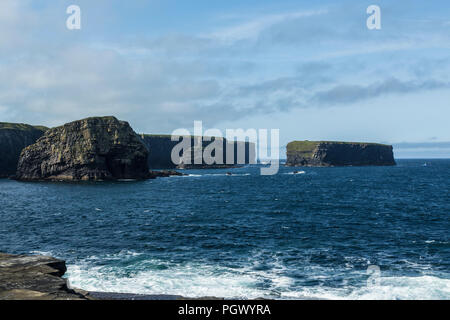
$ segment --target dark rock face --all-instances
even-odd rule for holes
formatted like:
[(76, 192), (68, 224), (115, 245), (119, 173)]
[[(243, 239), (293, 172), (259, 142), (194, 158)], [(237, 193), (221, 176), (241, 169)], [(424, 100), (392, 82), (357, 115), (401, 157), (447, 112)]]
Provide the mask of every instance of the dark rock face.
[(51, 257), (39, 256), (12, 255), (0, 253), (0, 300), (84, 300), (88, 299), (85, 295), (80, 292), (76, 292), (68, 287), (66, 280), (60, 277), (66, 272), (66, 267), (65, 262)]
[(333, 141), (295, 141), (287, 144), (287, 166), (390, 166), (396, 164), (393, 155), (393, 146), (373, 143), (331, 142)]
[(26, 147), (35, 143), (43, 134), (48, 129), (44, 127), (34, 126), (24, 124), (4, 123), (0, 123), (0, 177), (8, 177), (14, 175), (16, 172), (18, 162), (21, 151)]
[[(212, 142), (219, 138), (222, 142), (223, 158), (222, 164), (218, 163), (208, 164), (201, 159), (195, 162), (196, 154), (195, 150), (201, 147), (194, 148), (195, 142), (195, 137), (189, 137), (191, 141), (191, 149), (184, 154), (182, 160), (186, 160), (184, 163), (173, 163), (171, 157), (172, 150), (180, 141), (171, 141), (171, 135), (142, 135), (142, 139), (150, 151), (150, 154), (148, 160), (149, 167), (153, 169), (172, 169), (176, 168), (183, 169), (203, 169), (228, 168), (245, 164), (256, 163), (255, 158), (256, 152), (254, 143), (246, 142), (228, 142), (226, 139), (213, 137), (212, 141), (202, 141), (201, 153)], [(234, 158), (233, 163), (229, 164), (226, 163), (227, 153), (227, 147), (234, 149)], [(245, 151), (245, 156), (243, 161), (238, 161), (238, 149), (242, 147)], [(191, 161), (190, 165), (187, 160), (189, 158)]]
[(178, 142), (172, 142), (170, 136), (166, 135), (142, 135), (141, 137), (146, 145), (150, 152), (148, 159), (149, 168), (154, 169), (173, 169), (177, 166), (171, 162), (171, 150)]
[(113, 117), (97, 117), (76, 121), (48, 130), (36, 143), (25, 148), (21, 153), (15, 179), (22, 180), (86, 181), (93, 180), (132, 179), (144, 179), (148, 177), (148, 150), (142, 141), (131, 128), (127, 122), (120, 121)]
[(182, 173), (177, 171), (171, 170), (163, 170), (159, 171), (150, 171), (149, 173), (149, 177), (150, 179), (154, 179), (159, 177), (163, 177), (180, 176), (184, 176), (186, 175)]

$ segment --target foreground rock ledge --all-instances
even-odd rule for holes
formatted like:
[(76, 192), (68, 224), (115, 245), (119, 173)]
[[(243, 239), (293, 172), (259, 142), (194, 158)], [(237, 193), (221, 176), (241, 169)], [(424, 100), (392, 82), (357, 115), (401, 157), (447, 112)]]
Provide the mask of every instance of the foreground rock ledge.
[(90, 299), (86, 294), (70, 289), (67, 284), (66, 280), (62, 278), (66, 270), (65, 262), (51, 257), (41, 256), (37, 256), (15, 255), (0, 253), (0, 300), (86, 300)]
[(95, 117), (76, 121), (48, 130), (36, 143), (25, 148), (21, 153), (16, 174), (16, 179), (26, 181), (46, 180), (57, 181), (88, 181), (130, 179), (148, 179), (148, 149), (127, 122), (118, 120), (114, 117)]
[[(74, 288), (68, 288), (67, 280), (62, 278), (66, 271), (66, 265), (64, 261), (56, 259), (52, 257), (36, 255), (15, 255), (0, 253), (0, 300), (178, 300), (193, 299), (175, 295), (151, 295), (101, 292), (88, 292)], [(223, 300), (222, 298), (212, 297), (204, 297), (200, 298), (195, 298), (192, 300)]]

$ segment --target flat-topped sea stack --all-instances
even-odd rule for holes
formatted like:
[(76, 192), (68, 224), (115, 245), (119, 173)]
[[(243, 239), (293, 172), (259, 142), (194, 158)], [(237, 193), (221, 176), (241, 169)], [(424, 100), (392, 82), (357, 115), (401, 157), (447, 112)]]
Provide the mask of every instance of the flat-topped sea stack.
[(349, 166), (389, 166), (396, 165), (393, 154), (393, 147), (389, 145), (374, 143), (352, 142), (318, 141), (292, 141), (287, 146), (287, 166), (310, 166), (314, 167)]
[(133, 130), (127, 122), (118, 120), (114, 117), (94, 117), (68, 123), (62, 126), (50, 129), (34, 144), (27, 147), (21, 152), (15, 179), (29, 181), (41, 180), (62, 181), (88, 181), (126, 179), (147, 179), (149, 174), (148, 161), (148, 149), (137, 134)]
[(9, 123), (0, 122), (0, 177), (8, 177), (14, 175), (16, 172), (18, 162), (21, 151), (26, 147), (36, 142), (38, 138), (40, 138), (48, 128), (41, 126), (33, 126), (25, 124)]
[[(255, 144), (250, 142), (230, 141), (222, 137), (210, 137), (208, 141), (202, 141), (201, 152), (196, 152), (195, 141), (198, 137), (190, 136), (183, 137), (190, 139), (191, 148), (181, 156), (181, 163), (174, 163), (171, 158), (172, 150), (180, 141), (171, 141), (171, 135), (143, 134), (141, 137), (150, 151), (148, 162), (151, 169), (209, 169), (228, 168), (247, 164), (256, 163), (256, 151)], [(222, 163), (207, 164), (204, 160), (197, 157), (198, 154), (202, 154), (207, 146), (211, 143), (219, 140), (222, 147), (223, 155)], [(227, 163), (227, 149), (234, 150), (233, 160), (232, 163)], [(238, 159), (238, 150), (245, 150), (242, 159)]]

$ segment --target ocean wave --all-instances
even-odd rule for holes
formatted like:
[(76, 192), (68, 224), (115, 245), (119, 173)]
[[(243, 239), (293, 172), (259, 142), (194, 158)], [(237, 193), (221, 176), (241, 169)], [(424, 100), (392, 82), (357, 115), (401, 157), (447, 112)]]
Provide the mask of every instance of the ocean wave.
[[(199, 262), (179, 263), (147, 258), (141, 253), (122, 249), (119, 253), (89, 257), (73, 265), (69, 264), (66, 276), (72, 286), (90, 291), (155, 295), (161, 294), (178, 295), (195, 298), (209, 296), (221, 297), (231, 299), (247, 299), (264, 298), (287, 299), (380, 300), (407, 300), (450, 299), (450, 277), (444, 278), (432, 275), (425, 275), (414, 277), (404, 276), (380, 277), (377, 285), (367, 286), (364, 279), (361, 286), (349, 285), (347, 280), (341, 288), (323, 286), (323, 282), (314, 286), (301, 286), (292, 278), (288, 276), (289, 270), (276, 256), (265, 258), (263, 253), (256, 252), (242, 267), (233, 268)], [(310, 266), (304, 270), (307, 277), (312, 280), (325, 280), (337, 272), (318, 266)], [(350, 278), (357, 277), (362, 274), (346, 270)]]
[(31, 251), (30, 250), (29, 254), (34, 255), (38, 255), (51, 257), (54, 256), (52, 252), (48, 251), (44, 251), (35, 250)]
[(205, 173), (207, 174), (189, 174), (182, 176), (172, 176), (175, 177), (212, 177), (227, 176), (231, 177), (242, 176), (249, 176), (252, 174), (248, 173), (234, 173), (230, 174), (226, 173), (219, 173), (209, 174)]
[(252, 174), (249, 173), (217, 173), (213, 174), (204, 174), (204, 176), (248, 176)]
[(295, 175), (306, 174), (306, 172), (304, 171), (295, 171), (286, 173), (283, 174), (291, 175)]
[[(347, 286), (340, 288), (325, 287), (320, 285), (311, 287), (293, 287), (295, 280), (282, 274), (282, 269), (258, 270), (247, 268), (236, 269), (198, 264), (194, 263), (181, 265), (175, 265), (156, 260), (144, 262), (145, 268), (137, 272), (134, 268), (128, 268), (109, 266), (99, 266), (89, 267), (81, 265), (73, 265), (68, 267), (67, 276), (71, 285), (89, 291), (144, 294), (153, 295), (161, 294), (176, 295), (195, 298), (209, 296), (239, 299), (272, 298), (281, 299), (322, 299), (345, 300), (409, 300), (450, 299), (450, 280), (432, 276), (406, 277), (381, 277), (378, 285), (357, 287)], [(260, 286), (264, 283), (265, 287)], [(314, 279), (318, 278), (317, 274)]]
[(66, 276), (71, 286), (89, 291), (154, 295), (165, 294), (196, 298), (200, 297), (211, 296), (233, 299), (279, 298), (279, 293), (285, 291), (293, 285), (293, 279), (284, 275), (286, 268), (276, 257), (270, 261), (268, 270), (259, 267), (263, 260), (262, 255), (257, 253), (242, 267), (229, 267), (217, 265), (211, 265), (204, 262), (178, 263), (156, 259), (145, 258), (141, 253), (128, 250), (123, 250), (118, 253), (87, 257), (75, 264), (69, 264)]
[(419, 276), (417, 277), (381, 277), (378, 285), (355, 288), (350, 287), (344, 288), (337, 288), (315, 287), (305, 288), (301, 290), (282, 293), (282, 298), (291, 299), (321, 299), (344, 300), (433, 300), (437, 299), (450, 300), (450, 279), (445, 279), (433, 276)]
[(67, 276), (71, 286), (90, 291), (144, 294), (158, 294), (179, 295), (187, 297), (199, 297), (212, 296), (228, 298), (256, 298), (265, 296), (265, 291), (257, 288), (258, 280), (254, 275), (240, 273), (228, 268), (216, 268), (194, 264), (170, 266), (159, 261), (146, 261), (148, 270), (135, 271), (109, 266), (97, 266), (88, 268), (81, 265), (68, 266)]

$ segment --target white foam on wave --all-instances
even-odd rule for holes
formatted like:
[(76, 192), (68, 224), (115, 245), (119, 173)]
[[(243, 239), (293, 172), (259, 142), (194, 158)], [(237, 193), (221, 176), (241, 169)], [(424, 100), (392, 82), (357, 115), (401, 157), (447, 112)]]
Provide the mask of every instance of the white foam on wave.
[(48, 251), (43, 251), (36, 250), (28, 252), (33, 255), (49, 256), (53, 256), (52, 252)]
[[(155, 294), (181, 295), (187, 297), (198, 297), (213, 296), (226, 298), (247, 299), (253, 299), (261, 297), (274, 297), (274, 293), (285, 291), (292, 284), (293, 280), (281, 274), (285, 267), (276, 265), (270, 270), (253, 270), (255, 264), (242, 268), (233, 268), (196, 262), (178, 264), (156, 259), (139, 260), (139, 254), (133, 251), (123, 251), (117, 254), (110, 254), (99, 257), (95, 256), (90, 257), (75, 265), (68, 265), (66, 276), (72, 286), (89, 291), (144, 294), (150, 295)], [(120, 261), (120, 267), (114, 264), (98, 265), (92, 262), (101, 261), (112, 261), (110, 260)]]
[(282, 298), (293, 299), (303, 298), (308, 299), (322, 299), (345, 300), (430, 300), (439, 299), (450, 300), (450, 279), (445, 279), (433, 276), (419, 276), (417, 277), (381, 277), (378, 285), (369, 286), (365, 286), (358, 288), (335, 288), (317, 287), (305, 288), (299, 291), (282, 293)]
[[(334, 288), (321, 285), (309, 287), (297, 287), (294, 279), (285, 275), (287, 270), (283, 263), (274, 257), (268, 261), (256, 254), (249, 259), (246, 267), (238, 268), (232, 268), (199, 262), (183, 263), (176, 263), (153, 259), (141, 259), (141, 253), (125, 250), (115, 254), (107, 254), (100, 257), (92, 256), (74, 265), (69, 264), (66, 275), (72, 286), (89, 291), (144, 294), (153, 295), (165, 294), (172, 295), (179, 295), (192, 298), (210, 296), (241, 299), (270, 298), (291, 299), (378, 300), (450, 299), (450, 276), (445, 278), (429, 275), (414, 277), (381, 277), (378, 284), (373, 286), (366, 286), (365, 283), (360, 287), (344, 285), (340, 288)], [(306, 271), (312, 279), (324, 279), (329, 276), (330, 270), (311, 267)], [(116, 261), (120, 263), (109, 263), (98, 265), (95, 261)], [(263, 265), (270, 267), (264, 270)]]
[(124, 270), (118, 270), (113, 267), (98, 266), (90, 268), (86, 268), (78, 265), (68, 267), (67, 276), (72, 286), (89, 291), (146, 294), (158, 294), (181, 295), (187, 297), (195, 297), (214, 296), (228, 298), (255, 298), (264, 296), (265, 292), (256, 288), (257, 280), (251, 275), (240, 274), (226, 268), (222, 269), (213, 268), (194, 264), (174, 266), (161, 270), (155, 269), (136, 272), (124, 272)]
[(300, 171), (296, 172), (289, 172), (284, 174), (291, 175), (295, 175), (306, 174), (306, 172), (304, 171)]
[(238, 176), (249, 176), (252, 174), (248, 173), (230, 173), (232, 174), (226, 173), (216, 173), (212, 174), (204, 174), (204, 176), (231, 176), (229, 177)]
[(240, 176), (249, 176), (252, 174), (248, 173), (234, 173), (230, 174), (224, 173), (215, 173), (213, 174), (189, 174), (182, 176), (172, 176), (175, 177), (210, 177), (227, 176), (231, 177)]

